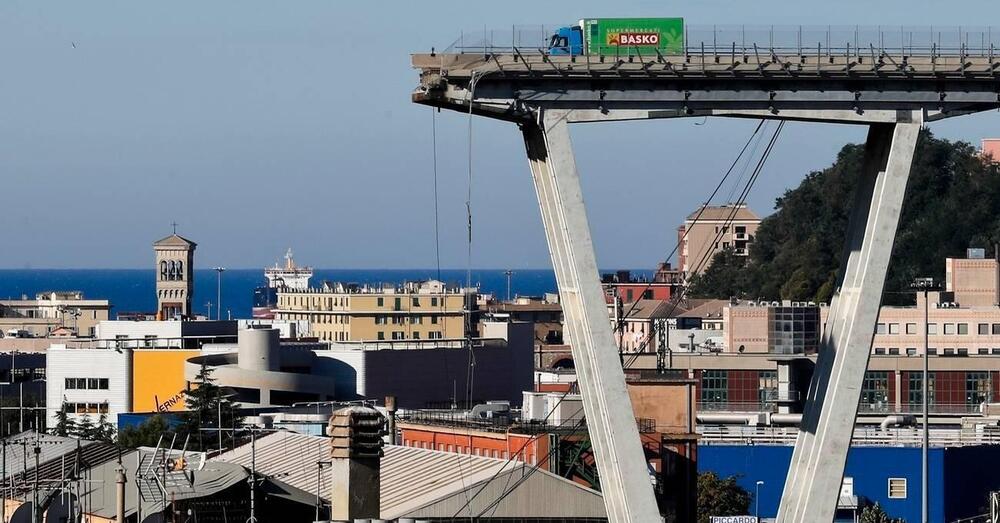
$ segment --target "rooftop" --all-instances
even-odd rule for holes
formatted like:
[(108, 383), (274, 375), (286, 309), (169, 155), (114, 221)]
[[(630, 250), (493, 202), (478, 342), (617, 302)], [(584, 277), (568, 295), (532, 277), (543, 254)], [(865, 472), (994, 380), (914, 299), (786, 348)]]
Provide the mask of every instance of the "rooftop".
[(762, 219), (744, 204), (727, 204), (725, 205), (701, 207), (693, 212), (687, 217), (686, 221), (691, 222), (697, 219), (698, 222), (713, 221), (743, 220), (758, 221)]
[(192, 247), (196, 247), (196, 243), (179, 235), (174, 233), (153, 243), (154, 247), (159, 246), (163, 246)]
[[(385, 446), (381, 466), (381, 518), (391, 520), (419, 515), (428, 517), (436, 511), (454, 517), (456, 502), (460, 512), (480, 513), (497, 498), (496, 493), (489, 489), (470, 506), (462, 506), (485, 484), (491, 482), (499, 488), (516, 487), (519, 479), (529, 475), (530, 466), (514, 461), (410, 447)], [(331, 488), (328, 475), (317, 476), (317, 463), (330, 460), (330, 438), (281, 431), (263, 436), (256, 441), (256, 468), (257, 472), (314, 495), (328, 498), (327, 492)], [(600, 494), (539, 469), (536, 476), (547, 483), (549, 493), (560, 490), (573, 495), (574, 515), (581, 516), (604, 512)], [(217, 460), (249, 466), (251, 458), (250, 444), (219, 455)], [(519, 503), (517, 509), (525, 511), (522, 517), (528, 517), (532, 511), (545, 510), (554, 500), (536, 499), (534, 503)], [(525, 486), (518, 494), (543, 498), (536, 489)], [(558, 510), (565, 511), (564, 498), (560, 498)], [(515, 504), (517, 496), (511, 496), (511, 505)], [(498, 517), (504, 509), (497, 507)]]

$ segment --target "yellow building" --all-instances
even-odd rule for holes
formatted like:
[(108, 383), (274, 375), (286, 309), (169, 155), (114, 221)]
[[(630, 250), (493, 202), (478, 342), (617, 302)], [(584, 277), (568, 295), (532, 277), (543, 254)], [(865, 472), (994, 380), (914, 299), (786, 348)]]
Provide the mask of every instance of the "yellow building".
[[(308, 335), (326, 341), (416, 340), (460, 338), (465, 336), (465, 322), (464, 291), (458, 287), (448, 288), (441, 281), (430, 280), (423, 282), (412, 282), (399, 286), (372, 286), (337, 283), (324, 283), (322, 288), (302, 290), (279, 290), (275, 315), (277, 320), (308, 320), (310, 327)], [(476, 303), (474, 295), (471, 303)]]

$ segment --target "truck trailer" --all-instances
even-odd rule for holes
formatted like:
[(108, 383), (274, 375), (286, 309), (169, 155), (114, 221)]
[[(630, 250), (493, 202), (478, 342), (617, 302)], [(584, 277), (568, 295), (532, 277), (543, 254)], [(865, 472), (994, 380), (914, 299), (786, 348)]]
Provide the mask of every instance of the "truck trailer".
[(548, 50), (550, 55), (566, 55), (625, 56), (637, 54), (662, 55), (674, 55), (683, 54), (685, 33), (683, 18), (595, 18), (580, 20), (578, 25), (559, 28), (551, 37)]

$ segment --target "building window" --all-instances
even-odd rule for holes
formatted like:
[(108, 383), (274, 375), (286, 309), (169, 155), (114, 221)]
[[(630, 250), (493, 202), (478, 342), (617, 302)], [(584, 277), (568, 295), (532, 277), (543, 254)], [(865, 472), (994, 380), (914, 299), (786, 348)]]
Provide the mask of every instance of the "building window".
[(910, 347), (912, 348), (906, 348), (906, 355), (909, 356), (914, 356), (917, 354), (917, 350), (918, 349)]
[(889, 385), (888, 372), (884, 371), (866, 371), (862, 387), (860, 405), (860, 409), (865, 412), (885, 412), (889, 409), (888, 400), (888, 391)]
[(877, 323), (876, 326), (876, 334), (885, 334), (887, 333), (886, 324), (884, 323)]
[(383, 340), (385, 339), (385, 335), (384, 331), (378, 331), (377, 334), (377, 339), (379, 340)]
[(434, 307), (438, 306), (438, 298), (436, 297), (431, 297), (431, 306)]
[[(909, 372), (907, 382), (908, 390), (907, 399), (911, 411), (914, 411), (922, 406), (923, 398), (923, 377), (921, 372)], [(928, 401), (931, 406), (935, 403), (935, 374), (932, 372), (929, 373), (928, 387), (929, 391), (928, 397)]]
[(1000, 348), (995, 348), (991, 349), (991, 354), (994, 355), (1000, 355)]
[(927, 334), (932, 335), (936, 335), (937, 333), (937, 324), (935, 323), (928, 323), (927, 326)]
[(889, 334), (899, 334), (900, 330), (900, 325), (897, 323), (891, 323), (888, 325), (889, 329)]
[(774, 401), (777, 397), (777, 371), (759, 371), (758, 384), (758, 398), (759, 402), (762, 406), (767, 405)]
[(874, 354), (879, 355), (885, 355), (886, 351), (885, 352), (885, 348), (878, 347), (874, 349)]
[(383, 307), (384, 305), (384, 298), (382, 297), (378, 297), (377, 300), (377, 306), (379, 307)]
[(705, 403), (725, 403), (728, 399), (728, 373), (724, 370), (702, 370), (702, 380), (701, 401)]
[(906, 478), (888, 478), (888, 497), (891, 499), (905, 499), (907, 496), (907, 482)]
[(900, 353), (899, 348), (889, 348), (888, 351), (889, 355), (899, 355)]
[(905, 331), (907, 335), (912, 335), (917, 333), (916, 324), (914, 323), (907, 323), (905, 327)]
[(992, 324), (992, 334), (995, 335), (1000, 335), (1000, 323), (996, 323)]
[(976, 372), (966, 372), (966, 406), (978, 406), (991, 400), (991, 385), (989, 372), (974, 371)]
[(937, 351), (936, 348), (928, 347), (927, 350), (927, 354), (930, 355), (937, 355)]
[(420, 303), (419, 302), (419, 298), (417, 297), (413, 297), (412, 300), (412, 306), (415, 307), (419, 307)]
[(990, 333), (990, 325), (986, 323), (982, 323), (978, 324), (978, 334), (981, 335), (989, 335)]
[(945, 323), (944, 326), (944, 334), (947, 335), (951, 335), (955, 334), (955, 325), (951, 323)]
[(959, 323), (958, 326), (958, 334), (961, 335), (968, 335), (969, 333), (968, 324), (966, 323)]
[(988, 355), (989, 353), (989, 349), (987, 348), (978, 348), (977, 353), (979, 355)]
[(968, 356), (968, 348), (958, 348), (957, 350), (957, 354), (960, 356)]

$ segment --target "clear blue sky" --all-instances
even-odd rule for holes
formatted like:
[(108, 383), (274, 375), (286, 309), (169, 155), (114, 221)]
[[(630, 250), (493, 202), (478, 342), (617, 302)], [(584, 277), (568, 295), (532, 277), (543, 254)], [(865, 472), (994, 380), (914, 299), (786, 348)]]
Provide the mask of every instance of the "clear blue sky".
[[(46, 2), (5, 0), (0, 11), (0, 267), (148, 267), (152, 241), (169, 233), (175, 219), (181, 233), (199, 243), (198, 266), (258, 267), (276, 260), (290, 246), (300, 261), (327, 268), (411, 268), (434, 266), (430, 110), (408, 102), (416, 80), (408, 54), (446, 46), (464, 29), (567, 23), (590, 16), (684, 16), (690, 24), (806, 24), (965, 25), (1000, 19), (1000, 5), (993, 1), (962, 1), (962, 8), (932, 1), (859, 1), (537, 2), (292, 1)], [(753, 127), (754, 121), (682, 120), (580, 127), (572, 130), (601, 267), (650, 267), (671, 249), (677, 223), (706, 197)], [(549, 268), (548, 255), (519, 134), (513, 125), (480, 120), (474, 121), (474, 267)], [(749, 202), (759, 213), (771, 213), (774, 199), (809, 171), (828, 166), (843, 143), (863, 140), (863, 128), (795, 123), (787, 128)], [(447, 267), (465, 266), (466, 123), (458, 114), (439, 115), (442, 263)], [(1000, 135), (1000, 115), (988, 113), (932, 125), (938, 135), (977, 143), (981, 137)]]

